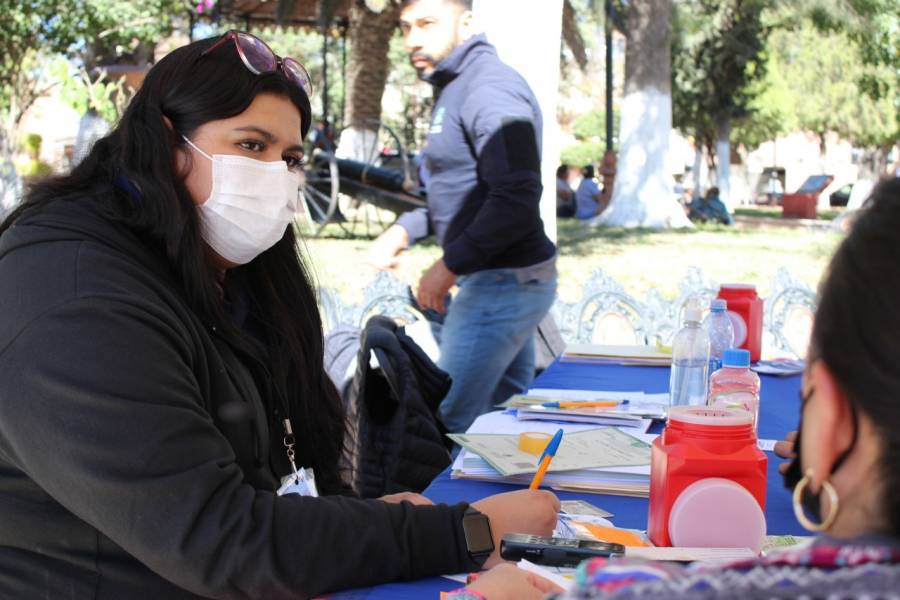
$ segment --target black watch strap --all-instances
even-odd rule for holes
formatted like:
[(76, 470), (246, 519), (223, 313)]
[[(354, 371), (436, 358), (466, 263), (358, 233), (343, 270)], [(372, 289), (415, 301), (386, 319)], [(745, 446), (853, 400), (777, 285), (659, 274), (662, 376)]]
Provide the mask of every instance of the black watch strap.
[(471, 559), (480, 565), (484, 563), (494, 550), (495, 546), (488, 516), (469, 506), (463, 516), (462, 523), (467, 549)]

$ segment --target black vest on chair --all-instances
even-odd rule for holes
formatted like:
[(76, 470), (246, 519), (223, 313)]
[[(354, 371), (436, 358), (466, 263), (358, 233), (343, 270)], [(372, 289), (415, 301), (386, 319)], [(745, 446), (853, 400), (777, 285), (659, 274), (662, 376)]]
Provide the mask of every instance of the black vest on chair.
[[(390, 318), (377, 315), (368, 321), (360, 339), (357, 370), (349, 392), (351, 424), (355, 439), (353, 457), (353, 487), (361, 497), (372, 498), (403, 491), (420, 492), (451, 463), (446, 430), (437, 417), (438, 406), (449, 390), (451, 383), (450, 377), (436, 366), (415, 342)], [(378, 368), (371, 367), (371, 356), (377, 360)]]

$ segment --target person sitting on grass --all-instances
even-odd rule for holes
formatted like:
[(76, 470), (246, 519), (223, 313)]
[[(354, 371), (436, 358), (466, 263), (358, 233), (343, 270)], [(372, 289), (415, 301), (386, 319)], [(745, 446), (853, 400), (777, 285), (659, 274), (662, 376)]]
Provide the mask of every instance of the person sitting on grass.
[(714, 222), (726, 225), (733, 225), (733, 219), (726, 207), (719, 197), (720, 192), (718, 187), (713, 186), (709, 189), (703, 198), (698, 197), (693, 200), (689, 207), (689, 217), (692, 221), (707, 222)]
[(589, 220), (598, 215), (601, 211), (601, 205), (602, 193), (595, 179), (595, 170), (593, 165), (587, 165), (582, 170), (582, 179), (575, 193), (576, 213), (576, 217), (580, 220)]
[[(797, 437), (776, 445), (776, 453), (794, 459), (783, 472), (786, 486), (794, 491), (794, 511), (802, 526), (819, 535), (809, 546), (777, 552), (763, 558), (732, 563), (683, 567), (621, 559), (594, 559), (581, 564), (577, 572), (576, 590), (557, 599), (608, 598), (724, 599), (747, 598), (898, 598), (900, 587), (900, 361), (900, 313), (896, 309), (900, 288), (900, 249), (895, 238), (900, 226), (900, 179), (890, 179), (873, 190), (871, 208), (862, 215), (833, 258), (823, 284), (801, 390), (802, 397)], [(555, 587), (532, 574), (507, 565), (485, 574), (466, 589), (449, 595), (451, 599), (526, 600), (542, 598)]]
[(575, 216), (575, 209), (574, 192), (571, 187), (568, 180), (570, 173), (570, 167), (566, 164), (561, 164), (556, 171), (557, 213), (557, 218), (570, 218)]

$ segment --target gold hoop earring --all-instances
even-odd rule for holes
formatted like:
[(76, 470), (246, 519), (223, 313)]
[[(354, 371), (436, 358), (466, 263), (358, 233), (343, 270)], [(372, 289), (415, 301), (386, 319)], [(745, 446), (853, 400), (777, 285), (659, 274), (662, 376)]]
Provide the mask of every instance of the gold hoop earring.
[(837, 516), (839, 507), (839, 497), (834, 487), (829, 481), (825, 480), (821, 484), (829, 499), (829, 513), (825, 519), (820, 523), (814, 523), (807, 517), (803, 509), (802, 502), (802, 497), (806, 486), (810, 483), (812, 475), (812, 469), (808, 469), (803, 477), (794, 488), (792, 505), (796, 517), (800, 524), (806, 529), (812, 532), (822, 532), (828, 530), (833, 524)]

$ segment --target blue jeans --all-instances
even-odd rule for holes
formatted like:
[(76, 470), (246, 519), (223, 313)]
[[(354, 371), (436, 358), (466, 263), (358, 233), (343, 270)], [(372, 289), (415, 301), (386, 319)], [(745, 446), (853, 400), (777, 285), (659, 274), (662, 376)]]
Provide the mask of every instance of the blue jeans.
[(464, 433), (475, 419), (512, 395), (526, 389), (534, 377), (535, 360), (533, 339), (537, 327), (553, 303), (556, 292), (556, 280), (545, 282), (531, 281), (519, 284), (514, 269), (493, 269), (458, 278), (459, 289), (449, 306), (441, 334), (439, 366), (452, 377), (452, 387), (440, 406), (440, 415), (450, 432)]

